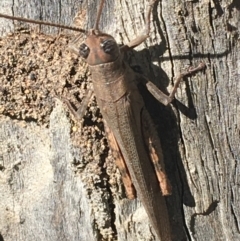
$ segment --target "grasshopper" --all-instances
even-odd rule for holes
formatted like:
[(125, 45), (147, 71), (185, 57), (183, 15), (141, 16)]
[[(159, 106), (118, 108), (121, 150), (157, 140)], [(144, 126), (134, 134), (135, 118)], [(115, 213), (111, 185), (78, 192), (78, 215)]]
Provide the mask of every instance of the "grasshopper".
[[(157, 0), (150, 0), (145, 19), (146, 24), (144, 33), (125, 45), (119, 47), (115, 40), (111, 35), (101, 32), (98, 27), (103, 7), (105, 0), (101, 0), (94, 28), (88, 31), (79, 28), (69, 27), (51, 23), (21, 18), (0, 14), (0, 17), (8, 18), (32, 23), (43, 24), (65, 28), (80, 32), (87, 35), (85, 42), (73, 50), (88, 63), (92, 78), (94, 92), (103, 117), (107, 139), (117, 166), (121, 174), (127, 197), (133, 200), (137, 195), (143, 204), (153, 227), (159, 240), (164, 241), (171, 241), (172, 237), (167, 209), (164, 197), (171, 194), (171, 185), (165, 172), (164, 161), (160, 141), (150, 116), (145, 107), (142, 97), (139, 92), (138, 87), (139, 82), (145, 85), (152, 95), (164, 105), (169, 105), (172, 101), (182, 78), (202, 69), (206, 66), (202, 63), (198, 67), (190, 69), (178, 77), (172, 91), (169, 96), (160, 91), (154, 84), (141, 75), (134, 72), (123, 60), (123, 54), (144, 42), (148, 38), (150, 31), (150, 18), (153, 7)], [(69, 108), (70, 112), (78, 119), (82, 118), (84, 111), (84, 104), (78, 112), (74, 110), (69, 100), (63, 99)], [(94, 93), (90, 90), (84, 101), (85, 105)]]

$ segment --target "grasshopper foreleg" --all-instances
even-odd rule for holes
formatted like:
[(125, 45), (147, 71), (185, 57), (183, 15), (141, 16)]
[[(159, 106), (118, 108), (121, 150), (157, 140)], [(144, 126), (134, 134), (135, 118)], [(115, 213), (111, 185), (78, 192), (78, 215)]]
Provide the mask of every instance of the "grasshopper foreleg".
[(132, 49), (136, 47), (146, 40), (149, 36), (150, 30), (150, 22), (151, 22), (150, 18), (152, 10), (154, 5), (157, 0), (151, 0), (149, 4), (149, 6), (146, 13), (145, 22), (145, 29), (144, 33), (140, 35), (128, 43), (129, 44), (124, 45), (121, 47), (121, 51), (127, 51)]
[(88, 90), (86, 95), (81, 103), (81, 105), (77, 110), (77, 112), (72, 106), (72, 105), (69, 100), (63, 97), (60, 98), (60, 100), (64, 103), (65, 103), (68, 108), (68, 109), (70, 112), (74, 117), (77, 121), (81, 121), (83, 117), (89, 102), (93, 95), (93, 91), (92, 90)]
[(198, 71), (202, 70), (206, 67), (205, 63), (200, 63), (199, 66), (198, 66), (194, 68), (190, 68), (187, 72), (183, 73), (178, 76), (173, 88), (169, 96), (165, 94), (160, 90), (159, 91), (158, 87), (153, 84), (153, 83), (146, 79), (140, 78), (147, 88), (150, 93), (160, 102), (166, 106), (170, 104), (173, 100), (175, 96), (177, 89), (178, 88), (180, 83), (183, 78), (193, 74), (197, 72)]
[(171, 101), (169, 103), (173, 100), (178, 87), (180, 83), (183, 78), (193, 74), (197, 72), (198, 71), (202, 70), (206, 67), (205, 63), (200, 63), (197, 67), (193, 68), (194, 67), (189, 68), (187, 72), (183, 73), (178, 76), (177, 80), (174, 85), (173, 89), (170, 94), (169, 97)]

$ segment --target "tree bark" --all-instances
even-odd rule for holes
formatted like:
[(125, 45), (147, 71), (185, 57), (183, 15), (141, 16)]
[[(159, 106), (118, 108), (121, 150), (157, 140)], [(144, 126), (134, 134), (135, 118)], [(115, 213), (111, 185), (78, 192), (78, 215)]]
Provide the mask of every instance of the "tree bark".
[[(2, 37), (0, 41), (0, 77), (1, 81), (0, 94), (0, 228), (0, 240), (8, 241), (55, 240), (78, 240), (82, 241), (107, 240), (129, 241), (134, 240), (156, 240), (154, 231), (151, 227), (142, 204), (137, 199), (131, 201), (126, 199), (120, 175), (114, 164), (107, 146), (100, 114), (94, 98), (89, 105), (81, 125), (72, 121), (66, 109), (56, 96), (68, 97), (77, 106), (77, 99), (81, 102), (87, 88), (91, 86), (86, 64), (74, 57), (69, 49), (76, 34), (55, 28), (30, 25), (31, 32), (15, 21), (0, 19), (0, 30)], [(143, 93), (146, 105), (157, 127), (162, 144), (167, 171), (173, 187), (173, 195), (166, 198), (174, 241), (184, 240), (225, 240), (234, 241), (240, 240), (239, 162), (240, 158), (239, 144), (240, 138), (240, 86), (239, 82), (240, 72), (239, 34), (240, 24), (240, 5), (237, 0), (204, 0), (200, 1), (160, 0), (155, 5), (153, 11), (150, 36), (146, 41), (125, 57), (131, 67), (141, 72), (164, 92), (169, 93), (177, 76), (191, 66), (195, 66), (204, 61), (207, 65), (206, 70), (182, 81), (173, 104), (167, 108), (158, 103), (147, 93)], [(0, 2), (0, 12), (11, 15), (27, 17), (66, 24), (79, 24), (83, 28), (92, 28), (96, 15), (98, 1), (34, 1), (6, 0)], [(114, 36), (119, 44), (126, 43), (141, 33), (144, 27), (144, 16), (147, 0), (113, 1), (106, 2), (101, 20), (100, 29)], [(84, 41), (84, 36), (80, 35), (78, 46)]]

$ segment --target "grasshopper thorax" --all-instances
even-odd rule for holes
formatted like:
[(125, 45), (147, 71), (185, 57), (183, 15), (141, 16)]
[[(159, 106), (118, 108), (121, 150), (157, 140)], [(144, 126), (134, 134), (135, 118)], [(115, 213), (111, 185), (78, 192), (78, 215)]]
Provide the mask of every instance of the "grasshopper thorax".
[(90, 30), (88, 35), (85, 41), (85, 43), (81, 44), (79, 50), (79, 55), (84, 58), (89, 65), (97, 65), (112, 62), (116, 60), (119, 56), (120, 55), (120, 51), (118, 46), (114, 38), (110, 35), (103, 33), (98, 30), (93, 29), (91, 30)]

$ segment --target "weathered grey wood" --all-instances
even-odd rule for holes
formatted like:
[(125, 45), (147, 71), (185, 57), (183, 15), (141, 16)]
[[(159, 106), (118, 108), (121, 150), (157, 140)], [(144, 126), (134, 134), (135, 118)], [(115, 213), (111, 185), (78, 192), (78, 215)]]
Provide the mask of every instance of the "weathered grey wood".
[[(82, 1), (62, 0), (64, 1), (39, 1), (35, 0), (27, 1), (21, 0), (15, 1), (9, 0), (1, 1), (1, 12), (3, 13), (30, 18), (41, 20), (49, 21), (49, 22), (53, 21), (57, 23), (60, 23), (68, 25), (72, 24), (73, 18), (76, 14), (82, 7)], [(47, 31), (51, 33), (55, 33), (59, 32), (59, 29), (55, 28), (43, 27), (41, 29)], [(4, 21), (1, 19), (1, 23), (4, 23), (6, 30), (7, 31), (13, 27), (10, 21)]]
[[(240, 94), (239, 73), (240, 54), (239, 49), (240, 10), (238, 2), (229, 0), (199, 1), (161, 0), (154, 8), (152, 30), (149, 39), (126, 57), (131, 66), (137, 66), (150, 79), (166, 92), (171, 90), (174, 78), (191, 65), (196, 65), (201, 61), (206, 62), (208, 66), (205, 72), (199, 73), (182, 83), (177, 94), (174, 106), (166, 108), (158, 104), (146, 94), (148, 107), (158, 128), (163, 147), (166, 165), (173, 187), (173, 195), (167, 199), (173, 234), (175, 241), (184, 240), (239, 240), (239, 192), (239, 143), (240, 117), (239, 98)], [(38, 108), (36, 121), (14, 119), (9, 112), (2, 111), (6, 104), (1, 94), (1, 107), (0, 152), (0, 191), (1, 195), (0, 208), (0, 232), (4, 240), (115, 240), (117, 235), (117, 240), (150, 240), (154, 233), (149, 227), (148, 219), (142, 206), (137, 200), (131, 201), (124, 198), (119, 175), (110, 159), (106, 161), (107, 168), (102, 162), (100, 157), (96, 157), (96, 164), (83, 164), (80, 173), (74, 160), (83, 161), (80, 149), (73, 145), (70, 136), (70, 121), (60, 102), (55, 105), (51, 103), (53, 110), (50, 116), (49, 126), (42, 125), (38, 118), (42, 110)], [(11, 13), (13, 8), (15, 15), (69, 24), (78, 10), (82, 8), (82, 19), (89, 19), (82, 26), (92, 27), (95, 16), (96, 1), (61, 1), (61, 8), (58, 0), (42, 6), (40, 1), (15, 1), (12, 9), (12, 1), (0, 1), (0, 12)], [(126, 1), (107, 1), (102, 25), (107, 32), (115, 37), (119, 43), (125, 43), (142, 31), (144, 25), (143, 14), (146, 2), (133, 0)], [(0, 32), (7, 32), (11, 22), (0, 19)], [(92, 144), (95, 137), (90, 137), (84, 132), (86, 136), (78, 137), (85, 140), (90, 139)], [(59, 77), (59, 85), (64, 86), (65, 81), (58, 71)], [(0, 70), (0, 77), (6, 83), (4, 71)], [(48, 74), (52, 71), (46, 66), (46, 76), (51, 80)], [(47, 28), (44, 30), (56, 32), (56, 29)], [(85, 16), (84, 9), (88, 10)]]
[(82, 182), (74, 176), (68, 160), (72, 158), (70, 150), (70, 126), (62, 107), (59, 105), (52, 113), (50, 119), (50, 129), (42, 128), (32, 123), (27, 124), (20, 122), (14, 122), (7, 118), (1, 117), (1, 159), (2, 157), (1, 183), (0, 187), (1, 193), (1, 204), (0, 206), (1, 218), (0, 224), (1, 228), (1, 234), (4, 240), (33, 240), (37, 239), (42, 240), (95, 240), (91, 226), (90, 208), (84, 190)]

